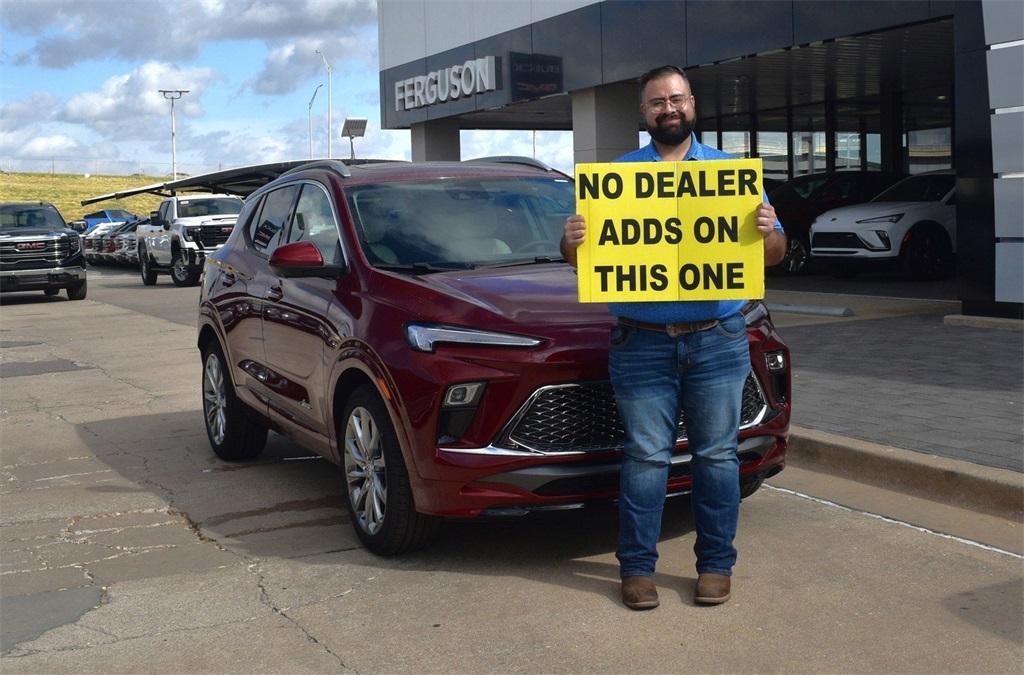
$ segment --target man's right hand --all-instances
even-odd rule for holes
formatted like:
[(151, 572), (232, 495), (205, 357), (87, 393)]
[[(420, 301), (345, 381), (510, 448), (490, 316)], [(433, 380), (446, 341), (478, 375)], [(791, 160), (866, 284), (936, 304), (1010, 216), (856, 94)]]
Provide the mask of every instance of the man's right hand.
[(564, 258), (574, 267), (577, 265), (577, 249), (584, 242), (586, 225), (584, 217), (578, 214), (567, 217), (565, 222), (563, 235), (560, 248)]

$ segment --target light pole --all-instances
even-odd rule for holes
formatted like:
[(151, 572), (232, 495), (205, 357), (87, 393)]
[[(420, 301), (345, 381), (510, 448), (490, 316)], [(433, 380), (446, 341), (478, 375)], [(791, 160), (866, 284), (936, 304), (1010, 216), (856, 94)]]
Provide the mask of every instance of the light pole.
[(328, 119), (327, 126), (328, 130), (327, 139), (327, 154), (328, 158), (332, 158), (332, 70), (332, 66), (321, 51), (318, 49), (314, 52), (320, 55), (326, 68), (328, 76)]
[(313, 93), (308, 105), (309, 129), (309, 155), (311, 160), (313, 157), (313, 150), (312, 131), (311, 112), (312, 106), (318, 91), (323, 85), (322, 83), (318, 84)]
[(171, 101), (171, 131), (172, 153), (172, 180), (176, 180), (176, 134), (175, 125), (174, 102), (191, 90), (157, 90), (162, 94), (164, 98)]

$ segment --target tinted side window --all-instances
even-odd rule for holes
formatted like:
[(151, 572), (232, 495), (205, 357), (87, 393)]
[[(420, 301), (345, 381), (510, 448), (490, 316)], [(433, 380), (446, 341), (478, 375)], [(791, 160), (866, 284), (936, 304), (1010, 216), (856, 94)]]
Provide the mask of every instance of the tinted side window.
[(310, 241), (316, 245), (327, 264), (340, 263), (340, 243), (332, 206), (329, 196), (320, 186), (304, 183), (298, 202), (286, 242)]
[(255, 229), (251, 230), (251, 241), (256, 251), (268, 257), (279, 244), (282, 233), (286, 230), (294, 203), (297, 186), (288, 186), (268, 193), (264, 199), (260, 214), (254, 222)]

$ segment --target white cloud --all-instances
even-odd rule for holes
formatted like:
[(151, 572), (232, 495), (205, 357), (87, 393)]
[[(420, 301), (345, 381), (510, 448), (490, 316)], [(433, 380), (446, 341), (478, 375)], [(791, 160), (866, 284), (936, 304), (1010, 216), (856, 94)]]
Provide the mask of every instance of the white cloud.
[(199, 101), (203, 91), (219, 77), (212, 68), (179, 68), (169, 64), (149, 61), (129, 73), (109, 78), (97, 89), (72, 96), (57, 113), (63, 121), (82, 124), (102, 134), (116, 134), (121, 139), (152, 136), (152, 126), (158, 118), (162, 121), (168, 117), (169, 103), (157, 90), (164, 89), (181, 89), (190, 90), (176, 104), (176, 115), (196, 117), (203, 113)]
[(57, 105), (57, 99), (45, 92), (35, 92), (27, 100), (10, 102), (0, 105), (0, 128), (8, 129), (31, 123), (35, 123), (52, 118)]
[(83, 153), (84, 149), (79, 141), (66, 135), (58, 134), (46, 136), (38, 136), (31, 138), (21, 148), (18, 156), (26, 158), (38, 158), (67, 157)]
[(210, 41), (249, 39), (276, 44), (299, 37), (330, 41), (354, 35), (375, 24), (376, 14), (374, 0), (181, 0), (45, 0), (4, 0), (0, 23), (6, 31), (36, 37), (34, 48), (16, 56), (20, 60), (32, 60), (45, 67), (66, 68), (80, 61), (109, 57), (136, 58), (140, 52), (155, 60), (178, 60), (192, 58)]

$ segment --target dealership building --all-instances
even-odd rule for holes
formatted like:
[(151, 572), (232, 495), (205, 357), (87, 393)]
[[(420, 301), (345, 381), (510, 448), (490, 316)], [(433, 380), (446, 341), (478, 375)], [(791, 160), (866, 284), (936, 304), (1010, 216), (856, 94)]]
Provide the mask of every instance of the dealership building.
[(641, 121), (636, 78), (652, 67), (671, 63), (685, 69), (695, 95), (700, 141), (739, 156), (762, 158), (766, 177), (782, 180), (809, 173), (850, 169), (916, 173), (938, 169), (955, 169), (959, 292), (964, 314), (1021, 318), (1024, 305), (1024, 2), (1009, 0), (810, 1), (806, 0), (380, 0), (378, 5), (382, 128), (410, 129), (413, 160), (459, 160), (461, 129), (572, 130), (575, 162), (607, 161), (637, 147)]

